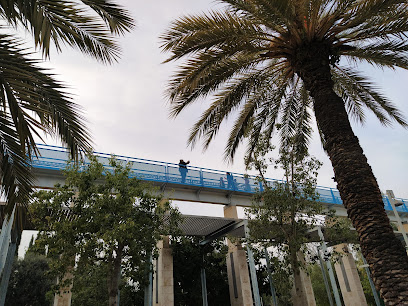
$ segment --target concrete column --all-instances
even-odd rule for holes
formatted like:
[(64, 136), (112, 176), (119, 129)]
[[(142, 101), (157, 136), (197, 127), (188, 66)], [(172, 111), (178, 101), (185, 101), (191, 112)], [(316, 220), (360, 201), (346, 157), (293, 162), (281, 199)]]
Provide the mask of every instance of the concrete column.
[[(54, 297), (54, 301), (53, 305), (56, 306), (69, 306), (71, 305), (72, 291), (72, 283), (68, 286), (60, 289), (59, 294), (55, 294)], [(64, 277), (64, 280), (69, 279), (73, 277), (71, 273), (69, 272), (67, 272)]]
[(158, 259), (154, 261), (154, 270), (155, 272), (153, 278), (153, 305), (158, 306), (174, 306), (174, 290), (173, 267), (173, 260), (172, 251), (169, 244), (169, 237), (167, 236), (162, 240), (158, 242), (159, 255)]
[(367, 303), (361, 283), (358, 273), (354, 258), (350, 252), (347, 244), (339, 244), (334, 247), (335, 251), (342, 254), (339, 260), (340, 261), (335, 264), (335, 268), (343, 299), (345, 306), (362, 306), (367, 305)]
[[(296, 292), (295, 286), (292, 287), (292, 299), (294, 305), (316, 306), (315, 298), (311, 280), (308, 274), (301, 268), (299, 274), (296, 279), (300, 284), (299, 288), (300, 292)], [(304, 255), (299, 252), (298, 255), (299, 260), (305, 265)]]
[[(227, 267), (229, 287), (231, 306), (252, 306), (253, 302), (250, 278), (246, 257), (246, 253), (239, 242), (234, 243), (227, 239), (228, 244)], [(236, 206), (224, 206), (224, 217), (229, 218), (238, 219), (237, 209)]]

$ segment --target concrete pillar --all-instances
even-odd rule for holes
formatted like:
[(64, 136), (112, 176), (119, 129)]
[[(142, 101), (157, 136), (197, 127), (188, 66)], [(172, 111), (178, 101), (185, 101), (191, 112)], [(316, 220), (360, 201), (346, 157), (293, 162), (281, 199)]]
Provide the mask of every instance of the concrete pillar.
[[(229, 287), (231, 306), (252, 306), (253, 302), (250, 278), (246, 257), (246, 253), (239, 242), (234, 243), (227, 239), (228, 245), (227, 264), (227, 268)], [(236, 206), (224, 206), (224, 217), (229, 218), (238, 219), (237, 209)]]
[[(54, 297), (54, 301), (53, 305), (56, 306), (69, 306), (71, 305), (72, 291), (72, 282), (69, 286), (61, 288), (59, 292), (59, 294), (55, 294)], [(65, 276), (64, 275), (64, 280), (68, 279), (73, 277), (71, 273), (67, 272)]]
[(167, 236), (162, 240), (158, 242), (159, 255), (158, 259), (154, 261), (154, 270), (155, 272), (153, 278), (153, 305), (158, 306), (174, 306), (174, 290), (173, 267), (173, 260), (172, 251), (169, 244), (169, 237)]
[[(296, 279), (300, 284), (299, 288), (298, 288), (300, 292), (296, 292), (295, 286), (292, 287), (292, 299), (294, 305), (316, 306), (315, 298), (311, 280), (308, 274), (301, 268), (299, 274)], [(304, 255), (299, 252), (298, 255), (298, 259), (305, 265)]]
[(334, 247), (335, 251), (343, 255), (335, 265), (335, 268), (343, 299), (345, 306), (362, 306), (367, 305), (367, 303), (361, 283), (354, 258), (350, 252), (347, 244), (339, 244)]

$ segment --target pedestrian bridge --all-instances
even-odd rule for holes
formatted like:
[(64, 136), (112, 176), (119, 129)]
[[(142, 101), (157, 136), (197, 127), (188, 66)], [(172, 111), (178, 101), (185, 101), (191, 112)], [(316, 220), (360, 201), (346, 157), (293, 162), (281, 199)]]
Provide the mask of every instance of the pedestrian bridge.
[[(238, 237), (244, 237), (247, 233), (246, 225), (248, 220), (239, 220), (236, 206), (251, 206), (251, 196), (256, 192), (264, 189), (255, 177), (237, 173), (228, 173), (224, 171), (188, 166), (187, 173), (177, 164), (116, 155), (117, 159), (131, 163), (132, 176), (151, 182), (158, 187), (165, 197), (174, 200), (220, 204), (225, 205), (223, 218), (204, 216), (185, 216), (179, 226), (184, 234), (203, 236), (202, 245), (227, 234)], [(261, 306), (261, 302), (256, 275), (256, 268), (251, 249), (244, 250), (239, 244), (234, 247), (231, 243), (226, 261), (229, 283), (231, 301), (240, 301), (240, 305), (252, 305)], [(159, 256), (154, 263), (155, 274), (149, 274), (149, 285), (145, 291), (144, 306), (157, 305), (161, 306), (174, 305), (169, 300), (174, 300), (173, 275), (173, 260), (167, 236), (158, 244)], [(64, 183), (64, 177), (61, 170), (65, 168), (70, 157), (64, 148), (39, 144), (39, 156), (32, 161), (33, 173), (36, 179), (36, 188), (46, 189), (53, 188), (56, 183)], [(353, 302), (356, 296), (363, 296), (358, 274), (349, 272), (356, 269), (353, 257), (349, 251), (346, 257), (337, 263), (336, 270), (343, 298), (348, 294)], [(6, 271), (5, 275), (9, 275), (17, 241), (10, 240), (12, 226), (12, 222), (3, 222), (3, 229), (1, 233), (10, 243), (0, 243), (7, 248), (0, 251), (0, 268)], [(339, 216), (346, 215), (338, 190), (333, 188), (318, 186), (319, 200), (326, 208), (334, 209)], [(341, 305), (340, 299), (331, 262), (327, 259), (326, 264), (336, 304)], [(322, 229), (318, 227), (310, 232), (310, 241), (320, 241), (321, 248), (325, 252), (326, 244)], [(201, 269), (201, 278), (203, 305), (208, 305), (207, 298), (205, 269)], [(110, 154), (95, 152), (97, 158), (108, 170)], [(397, 209), (405, 218), (408, 214), (408, 200), (398, 199), (401, 205)], [(393, 222), (395, 217), (388, 197), (383, 197), (385, 208)], [(1, 296), (5, 296), (8, 281), (8, 277), (2, 277), (0, 285)], [(325, 272), (322, 273), (330, 301), (331, 291)], [(312, 291), (311, 283), (306, 274), (303, 278), (304, 286)], [(270, 282), (271, 297), (276, 301), (274, 285)], [(70, 292), (64, 292), (64, 296), (70, 301)], [(280, 180), (267, 179), (270, 184)], [(365, 301), (358, 301), (359, 305), (366, 305)], [(308, 294), (308, 299), (314, 300), (314, 296)], [(346, 245), (341, 244), (339, 250), (343, 250)], [(319, 257), (323, 272), (323, 260)], [(270, 262), (266, 251), (266, 261)], [(354, 285), (350, 287), (350, 279)], [(249, 270), (247, 263), (248, 256)]]
[[(132, 163), (132, 175), (142, 180), (151, 182), (155, 185), (159, 186), (165, 197), (175, 200), (229, 205), (246, 206), (251, 206), (251, 197), (255, 192), (263, 190), (263, 186), (254, 176), (231, 172), (229, 177), (225, 171), (189, 166), (184, 179), (178, 164), (117, 155), (117, 159)], [(64, 183), (64, 178), (61, 171), (66, 167), (69, 156), (67, 150), (61, 147), (45, 145), (38, 145), (40, 156), (34, 159), (32, 164), (37, 188), (51, 188), (57, 183)], [(326, 207), (336, 210), (338, 215), (346, 215), (338, 189), (318, 185), (317, 190), (320, 196), (319, 200)], [(109, 162), (110, 154), (95, 152), (95, 156), (106, 168), (110, 169)], [(403, 204), (396, 208), (402, 216), (408, 214), (408, 199), (397, 199)], [(387, 214), (394, 215), (388, 198), (384, 195), (383, 200)], [(281, 182), (275, 179), (266, 179), (270, 183)], [(86, 158), (84, 162), (90, 162)]]

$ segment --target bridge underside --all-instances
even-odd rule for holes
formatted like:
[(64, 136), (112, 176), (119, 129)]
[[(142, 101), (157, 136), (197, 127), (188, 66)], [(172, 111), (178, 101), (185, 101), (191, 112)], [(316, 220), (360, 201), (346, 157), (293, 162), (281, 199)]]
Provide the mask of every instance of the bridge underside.
[[(172, 200), (213, 204), (228, 205), (243, 207), (248, 207), (252, 205), (252, 198), (253, 194), (239, 191), (232, 191), (187, 185), (183, 184), (172, 183), (150, 182), (159, 188), (158, 192), (162, 193), (164, 197)], [(43, 189), (52, 189), (56, 183), (64, 184), (65, 179), (60, 170), (34, 168), (33, 173), (36, 179), (36, 188)], [(334, 210), (337, 216), (343, 217), (347, 217), (347, 213), (343, 205), (324, 202), (321, 202), (324, 208)], [(391, 221), (396, 222), (396, 218), (392, 210), (385, 210)], [(403, 220), (408, 221), (408, 213), (402, 212), (398, 213)]]

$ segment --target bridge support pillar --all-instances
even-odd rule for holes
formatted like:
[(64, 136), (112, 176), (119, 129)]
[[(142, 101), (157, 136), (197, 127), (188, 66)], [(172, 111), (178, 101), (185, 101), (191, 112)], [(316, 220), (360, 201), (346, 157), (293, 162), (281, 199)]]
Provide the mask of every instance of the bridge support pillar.
[(334, 250), (343, 255), (335, 265), (335, 268), (343, 299), (345, 306), (362, 306), (367, 305), (367, 303), (361, 283), (358, 273), (355, 261), (352, 254), (350, 252), (347, 244), (343, 244), (335, 245)]
[(173, 260), (172, 249), (170, 248), (169, 237), (165, 236), (162, 240), (158, 242), (159, 256), (154, 262), (154, 269), (155, 271), (153, 279), (153, 305), (160, 306), (174, 306), (174, 290), (173, 267)]
[[(239, 242), (235, 244), (228, 240), (228, 247), (229, 249), (227, 257), (227, 267), (229, 287), (231, 306), (252, 306), (253, 302), (250, 278), (246, 257), (246, 253)], [(227, 218), (231, 218), (238, 219), (237, 209), (236, 206), (224, 206), (224, 216)]]
[[(295, 280), (299, 284), (296, 288), (295, 283), (292, 288), (292, 292), (291, 292), (293, 304), (295, 305), (299, 305), (316, 306), (315, 298), (311, 280), (309, 276), (304, 269), (300, 269), (298, 275), (294, 275)], [(299, 252), (297, 255), (299, 259), (304, 265), (305, 261), (303, 253)]]
[[(54, 295), (54, 301), (53, 305), (56, 306), (69, 306), (71, 305), (72, 291), (72, 283), (68, 286), (60, 289), (59, 293)], [(73, 277), (71, 273), (67, 272), (64, 277), (64, 281), (66, 279), (72, 278)]]

